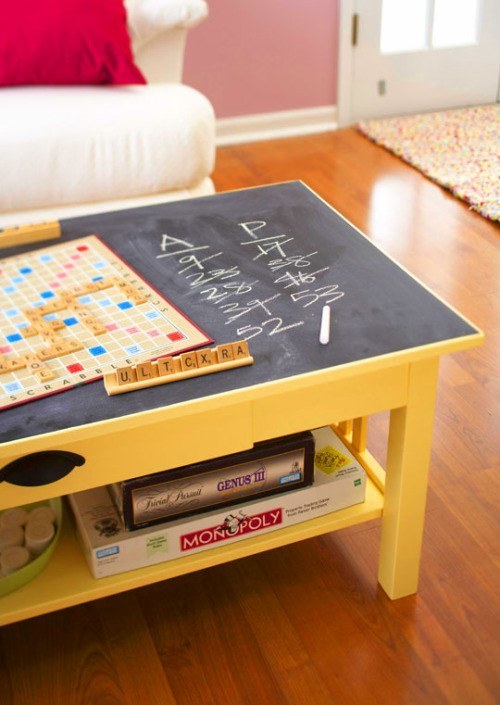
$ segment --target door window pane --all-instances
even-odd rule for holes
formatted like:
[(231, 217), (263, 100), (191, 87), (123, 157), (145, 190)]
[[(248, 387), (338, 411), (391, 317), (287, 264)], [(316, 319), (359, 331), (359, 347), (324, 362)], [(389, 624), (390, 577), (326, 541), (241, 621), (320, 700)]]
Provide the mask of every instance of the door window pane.
[(432, 36), (432, 47), (441, 48), (474, 44), (477, 40), (477, 35), (479, 0), (435, 0), (434, 7), (434, 16)]
[(380, 49), (382, 53), (391, 53), (412, 51), (426, 48), (427, 6), (427, 0), (383, 0), (382, 7), (382, 15)]

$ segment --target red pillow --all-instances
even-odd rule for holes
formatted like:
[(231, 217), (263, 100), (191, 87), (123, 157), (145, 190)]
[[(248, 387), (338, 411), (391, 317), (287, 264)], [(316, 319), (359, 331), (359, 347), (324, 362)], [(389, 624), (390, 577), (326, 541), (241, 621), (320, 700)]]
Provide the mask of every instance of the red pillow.
[(126, 12), (122, 0), (0, 0), (0, 86), (29, 85), (39, 84), (51, 85), (146, 84), (144, 76), (134, 64), (126, 22)]

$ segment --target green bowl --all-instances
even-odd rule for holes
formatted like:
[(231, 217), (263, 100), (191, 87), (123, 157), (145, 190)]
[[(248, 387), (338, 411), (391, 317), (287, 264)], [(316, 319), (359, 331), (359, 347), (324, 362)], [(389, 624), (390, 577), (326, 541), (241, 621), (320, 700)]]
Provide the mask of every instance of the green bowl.
[(0, 597), (5, 595), (18, 589), (32, 580), (43, 570), (49, 561), (56, 547), (61, 532), (62, 520), (62, 502), (60, 497), (46, 501), (37, 502), (29, 505), (24, 505), (25, 509), (30, 510), (38, 506), (48, 505), (52, 507), (56, 515), (56, 532), (52, 541), (43, 553), (29, 563), (24, 567), (6, 577), (0, 577)]

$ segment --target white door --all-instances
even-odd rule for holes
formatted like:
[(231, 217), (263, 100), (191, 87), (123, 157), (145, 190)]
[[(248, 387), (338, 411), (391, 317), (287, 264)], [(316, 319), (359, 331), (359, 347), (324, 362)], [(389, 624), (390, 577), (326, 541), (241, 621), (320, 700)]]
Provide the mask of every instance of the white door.
[(428, 111), (469, 105), (495, 102), (497, 98), (500, 63), (500, 0), (353, 0), (353, 39), (352, 44), (349, 116), (351, 120)]

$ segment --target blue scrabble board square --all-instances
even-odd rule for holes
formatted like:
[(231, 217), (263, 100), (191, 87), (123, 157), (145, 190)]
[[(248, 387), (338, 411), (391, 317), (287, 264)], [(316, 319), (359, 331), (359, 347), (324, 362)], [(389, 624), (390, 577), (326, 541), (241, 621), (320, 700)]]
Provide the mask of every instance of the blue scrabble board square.
[(25, 278), (22, 276), (17, 276), (12, 278), (12, 282), (15, 284), (17, 284), (21, 283), (25, 281)]
[(99, 355), (103, 355), (107, 352), (106, 348), (103, 348), (102, 345), (96, 345), (95, 348), (89, 348), (89, 353), (91, 353), (94, 357), (98, 357)]
[(102, 346), (94, 346), (96, 347), (89, 348), (89, 352), (94, 356), (98, 356), (107, 353), (106, 349)]
[(6, 392), (9, 393), (14, 393), (18, 391), (22, 390), (22, 386), (19, 382), (15, 381), (3, 385)]
[(29, 274), (33, 272), (32, 268), (28, 267), (23, 267), (19, 269), (19, 272), (24, 275), (25, 274)]
[(95, 282), (99, 281), (105, 278), (101, 275), (97, 276), (96, 276), (92, 278), (92, 281)]
[(40, 296), (44, 299), (53, 298), (55, 295), (52, 291), (48, 290), (46, 291), (40, 292)]
[(149, 311), (144, 314), (146, 318), (151, 319), (149, 320), (155, 319), (161, 316), (161, 315), (158, 311), (154, 310), (153, 311)]
[(132, 303), (128, 301), (124, 301), (117, 304), (117, 305), (120, 309), (124, 310), (132, 308)]
[(19, 310), (14, 308), (15, 309), (9, 309), (4, 312), (7, 317), (13, 317), (19, 315)]
[(17, 342), (23, 339), (23, 337), (18, 333), (14, 333), (6, 336), (6, 339), (10, 342)]
[(85, 296), (78, 297), (78, 299), (79, 303), (86, 304), (91, 303), (92, 301), (92, 297), (88, 295), (83, 295)]
[(142, 352), (142, 347), (136, 344), (131, 346), (125, 347), (125, 351), (130, 355), (138, 354), (138, 353)]
[(103, 300), (99, 301), (99, 305), (102, 307), (107, 307), (111, 305), (112, 305), (112, 301), (109, 299), (101, 299)]
[(106, 267), (108, 263), (104, 261), (101, 261), (93, 263), (94, 268), (99, 269), (105, 268)]
[(41, 262), (48, 262), (52, 261), (53, 257), (52, 256), (48, 254), (43, 254), (45, 255), (41, 255), (39, 258)]
[(63, 323), (67, 326), (71, 326), (75, 325), (79, 322), (77, 318), (73, 317), (68, 317), (70, 318), (63, 319)]
[(53, 313), (51, 313), (43, 316), (44, 320), (48, 321), (49, 322), (54, 320), (57, 318), (57, 314)]
[(10, 285), (6, 287), (4, 287), (4, 292), (8, 294), (11, 294), (16, 292), (16, 287)]

